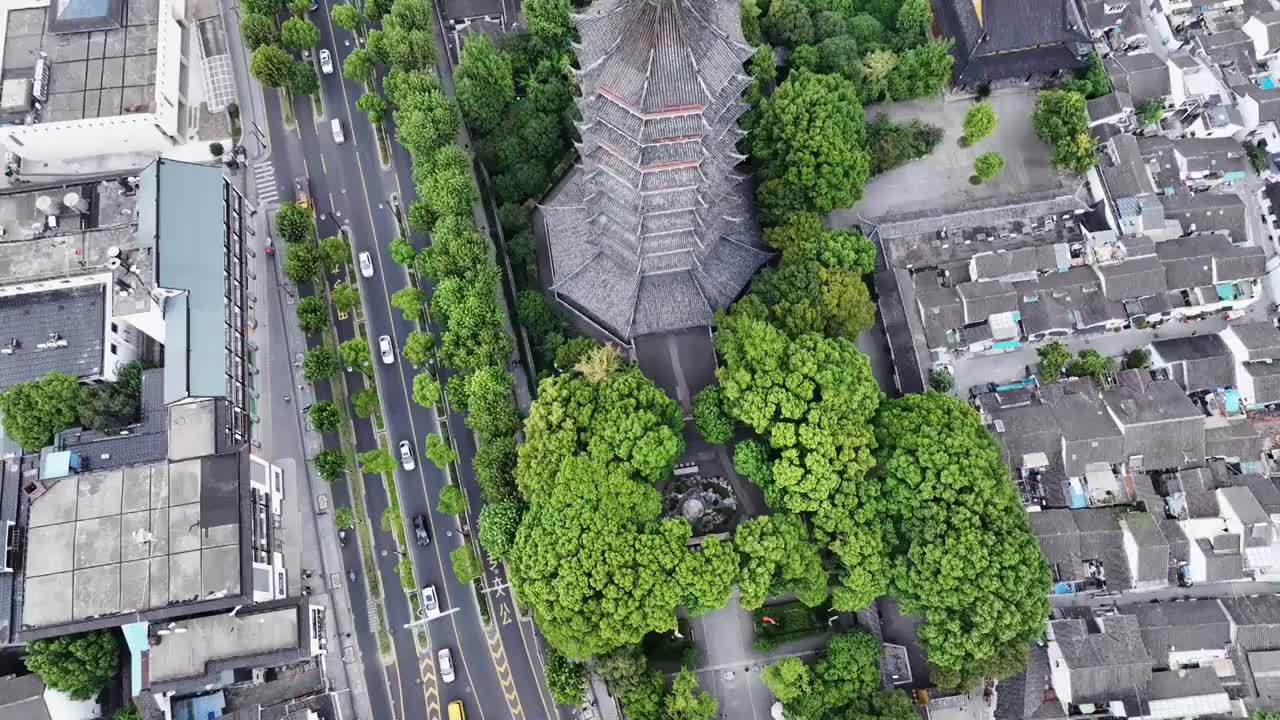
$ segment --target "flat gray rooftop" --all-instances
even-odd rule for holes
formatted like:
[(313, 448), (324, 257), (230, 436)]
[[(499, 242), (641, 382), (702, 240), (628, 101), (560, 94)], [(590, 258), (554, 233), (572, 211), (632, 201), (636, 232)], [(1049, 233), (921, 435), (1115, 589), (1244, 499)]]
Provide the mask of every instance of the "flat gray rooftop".
[(0, 349), (13, 351), (0, 356), (0, 388), (35, 379), (51, 371), (60, 371), (77, 378), (100, 374), (102, 370), (105, 321), (104, 288), (100, 284), (87, 287), (69, 288), (0, 298)]
[(175, 462), (158, 462), (73, 475), (52, 481), (43, 493), (32, 493), (28, 518), (22, 627), (40, 627), (162, 607), (240, 592), (241, 561), (238, 494), (240, 457), (235, 454)]
[[(50, 23), (48, 6), (9, 11), (0, 76), (4, 79), (30, 77), (40, 51), (47, 52), (51, 61), (49, 95), (41, 114), (42, 122), (52, 122), (114, 116), (154, 111), (155, 90), (158, 0), (126, 0), (118, 27), (85, 31), (75, 31), (84, 21), (61, 22), (59, 18)], [(58, 0), (62, 15), (77, 4)], [(102, 4), (119, 4), (117, 0)]]
[(299, 646), (298, 607), (292, 606), (260, 613), (231, 615), (227, 613), (177, 622), (177, 627), (186, 631), (152, 637), (149, 660), (149, 674), (152, 682), (164, 682), (200, 676), (206, 673), (210, 664), (218, 661), (256, 656), (291, 650)]

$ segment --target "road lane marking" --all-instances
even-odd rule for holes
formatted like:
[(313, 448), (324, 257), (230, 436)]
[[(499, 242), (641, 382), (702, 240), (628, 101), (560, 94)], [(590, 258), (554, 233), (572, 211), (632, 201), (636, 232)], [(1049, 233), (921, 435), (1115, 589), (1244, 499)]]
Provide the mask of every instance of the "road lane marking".
[(321, 153), (320, 158), (322, 169), (322, 173), (327, 175), (327, 165), (325, 160), (325, 156)]
[(430, 650), (427, 655), (420, 657), (419, 672), (423, 680), (424, 697), (429, 720), (437, 720), (441, 719), (440, 704), (440, 699), (437, 676)]
[(265, 161), (255, 165), (253, 170), (258, 206), (262, 207), (274, 202), (279, 198), (279, 189), (276, 182), (274, 167), (270, 161)]

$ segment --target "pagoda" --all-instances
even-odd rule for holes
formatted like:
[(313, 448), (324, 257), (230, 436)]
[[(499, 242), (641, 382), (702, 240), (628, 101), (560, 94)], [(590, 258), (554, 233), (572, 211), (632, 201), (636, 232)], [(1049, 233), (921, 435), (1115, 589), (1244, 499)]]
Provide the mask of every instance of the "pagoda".
[(731, 303), (770, 254), (762, 248), (749, 179), (734, 169), (746, 158), (734, 149), (743, 134), (736, 121), (747, 108), (740, 95), (750, 82), (741, 65), (753, 52), (741, 33), (739, 0), (601, 0), (574, 19), (582, 41), (575, 47), (580, 67), (579, 162), (557, 196), (543, 208), (552, 273), (552, 289), (561, 301), (620, 339), (709, 324), (713, 312)]

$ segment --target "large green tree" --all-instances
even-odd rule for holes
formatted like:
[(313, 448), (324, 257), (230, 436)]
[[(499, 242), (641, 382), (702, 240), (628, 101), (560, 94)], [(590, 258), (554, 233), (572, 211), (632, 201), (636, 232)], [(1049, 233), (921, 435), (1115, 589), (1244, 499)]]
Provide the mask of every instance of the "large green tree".
[(577, 707), (582, 704), (585, 694), (587, 671), (585, 664), (571, 660), (552, 649), (546, 653), (546, 676), (549, 691), (557, 704)]
[(828, 597), (828, 578), (820, 557), (818, 546), (812, 541), (804, 521), (797, 515), (786, 512), (753, 517), (740, 524), (735, 531), (734, 546), (739, 555), (740, 563), (738, 583), (742, 605), (747, 608), (761, 607), (769, 597), (787, 592), (794, 592), (801, 601), (810, 606), (820, 605)]
[(483, 437), (489, 437), (513, 435), (518, 428), (519, 420), (512, 395), (515, 381), (511, 373), (500, 367), (490, 366), (476, 370), (467, 380), (466, 403), (466, 425)]
[(717, 700), (699, 686), (696, 674), (688, 668), (683, 668), (674, 676), (672, 687), (665, 697), (664, 701), (665, 717), (669, 720), (712, 720), (717, 714)]
[(470, 158), (465, 150), (457, 145), (448, 145), (435, 152), (428, 162), (416, 161), (413, 173), (415, 184), (421, 200), (426, 204), (435, 218), (454, 216), (469, 217), (472, 207), (479, 197), (469, 174)]
[(557, 471), (545, 494), (530, 506), (522, 521), (507, 563), (512, 581), (536, 617), (541, 630), (555, 648), (570, 658), (583, 658), (640, 640), (648, 632), (675, 628), (675, 610), (683, 592), (674, 580), (674, 572), (687, 552), (685, 545), (692, 532), (684, 519), (657, 520), (662, 506), (657, 491), (646, 483), (638, 482), (624, 463), (609, 463), (583, 455), (571, 455), (551, 470)]
[(715, 341), (724, 361), (718, 372), (726, 409), (768, 442), (772, 455), (768, 478), (760, 482), (771, 507), (797, 512), (813, 512), (824, 506), (842, 482), (857, 482), (873, 464), (874, 441), (870, 421), (883, 397), (871, 372), (870, 363), (849, 341), (806, 333), (793, 339), (763, 320), (745, 317), (722, 324)]
[[(666, 476), (683, 449), (683, 414), (679, 406), (635, 367), (585, 366), (580, 362), (581, 369), (544, 379), (541, 383), (525, 424), (526, 441), (519, 448), (518, 480), (521, 491), (530, 503), (552, 493), (557, 468), (571, 456), (579, 454), (591, 456), (601, 463), (626, 469), (647, 482), (656, 482)], [(606, 358), (613, 348), (602, 348), (595, 355)]]
[(54, 434), (72, 426), (78, 418), (78, 408), (82, 398), (82, 390), (73, 377), (59, 371), (50, 371), (39, 379), (12, 385), (0, 392), (0, 413), (5, 433), (26, 450), (37, 450), (47, 445), (52, 441)]
[(478, 539), (482, 547), (491, 555), (499, 559), (505, 559), (514, 543), (522, 512), (521, 507), (517, 502), (510, 500), (494, 502), (486, 502), (481, 509), (478, 519)]
[(499, 126), (508, 107), (515, 99), (515, 87), (511, 62), (508, 55), (498, 50), (485, 34), (481, 33), (466, 42), (455, 72), (455, 96), (469, 127), (480, 135), (487, 135)]
[(319, 29), (311, 22), (303, 18), (294, 17), (284, 20), (281, 26), (281, 39), (286, 48), (296, 51), (301, 51), (305, 49), (314, 47), (319, 41)]
[(252, 51), (249, 64), (250, 73), (264, 86), (278, 88), (284, 86), (288, 80), (293, 60), (292, 56), (285, 50), (275, 45), (269, 44), (263, 44)]
[(309, 382), (314, 382), (332, 377), (338, 370), (338, 360), (334, 353), (324, 346), (317, 346), (307, 350), (303, 358), (302, 366), (304, 379)]
[(317, 401), (311, 405), (307, 411), (308, 418), (315, 429), (320, 433), (336, 431), (342, 419), (342, 412), (338, 405), (331, 401)]
[(276, 229), (279, 236), (287, 242), (292, 244), (309, 242), (314, 238), (315, 226), (310, 212), (302, 206), (292, 202), (282, 204), (276, 212), (275, 217)]
[(373, 364), (368, 342), (362, 336), (346, 340), (339, 344), (339, 355), (345, 367), (362, 372), (367, 377), (373, 377)]
[(241, 33), (246, 46), (255, 51), (259, 46), (272, 43), (278, 38), (278, 32), (274, 21), (271, 17), (254, 13), (246, 13), (241, 17), (240, 24)]
[(829, 717), (854, 718), (859, 714), (878, 715), (870, 706), (880, 706), (879, 642), (865, 631), (860, 629), (834, 635), (830, 638), (824, 655), (810, 667), (798, 658), (784, 658), (766, 666), (762, 672), (762, 680), (778, 700), (783, 703), (787, 717), (802, 720), (816, 720)]
[(1048, 612), (1049, 570), (1031, 533), (997, 443), (970, 405), (946, 394), (909, 395), (884, 404), (876, 421), (878, 475), (885, 499), (884, 534), (891, 554), (900, 559), (891, 578), (904, 612), (920, 614), (925, 620), (918, 633), (935, 672), (930, 677), (941, 686), (961, 687), (985, 677), (1003, 677), (1023, 667), (1028, 643), (1041, 635)]
[(1085, 97), (1081, 93), (1064, 90), (1047, 90), (1039, 93), (1032, 118), (1033, 126), (1039, 138), (1053, 147), (1052, 162), (1056, 167), (1082, 174), (1096, 163), (1093, 139), (1089, 136)]
[(843, 77), (800, 72), (791, 76), (764, 103), (751, 143), (761, 182), (757, 194), (766, 222), (786, 212), (811, 210), (823, 213), (835, 208), (848, 206), (860, 198), (869, 170), (862, 105), (855, 88)]
[(29, 670), (38, 674), (48, 687), (68, 693), (74, 700), (90, 700), (96, 697), (119, 671), (121, 659), (120, 641), (114, 630), (100, 630), (76, 635), (67, 635), (28, 642), (25, 663)]
[(570, 0), (529, 0), (521, 4), (521, 9), (530, 33), (536, 42), (550, 51), (567, 49), (573, 33), (570, 15), (572, 11)]
[(441, 339), (440, 354), (442, 362), (465, 375), (480, 368), (495, 365), (505, 365), (513, 350), (512, 340), (504, 329), (504, 312), (497, 302), (498, 282), (498, 269), (491, 263), (486, 263), (465, 277), (447, 277), (438, 284), (431, 300), (432, 313), (438, 320), (443, 318), (445, 330)]
[(398, 98), (389, 88), (388, 92), (397, 106), (393, 114), (396, 127), (396, 138), (418, 163), (429, 161), (434, 152), (455, 138), (458, 128), (451, 100), (432, 82), (423, 92), (402, 92)]

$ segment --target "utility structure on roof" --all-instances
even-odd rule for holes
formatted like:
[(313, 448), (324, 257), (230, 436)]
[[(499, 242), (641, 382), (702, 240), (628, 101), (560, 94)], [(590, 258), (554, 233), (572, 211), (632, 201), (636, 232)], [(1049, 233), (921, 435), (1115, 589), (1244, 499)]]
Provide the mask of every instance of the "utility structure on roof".
[(574, 19), (582, 41), (576, 48), (581, 70), (579, 165), (559, 195), (544, 208), (554, 292), (569, 306), (620, 339), (708, 324), (713, 312), (730, 304), (769, 254), (762, 249), (748, 180), (734, 169), (745, 158), (734, 149), (743, 134), (736, 120), (747, 108), (740, 95), (750, 82), (741, 65), (753, 52), (742, 34), (737, 0), (602, 0)]

